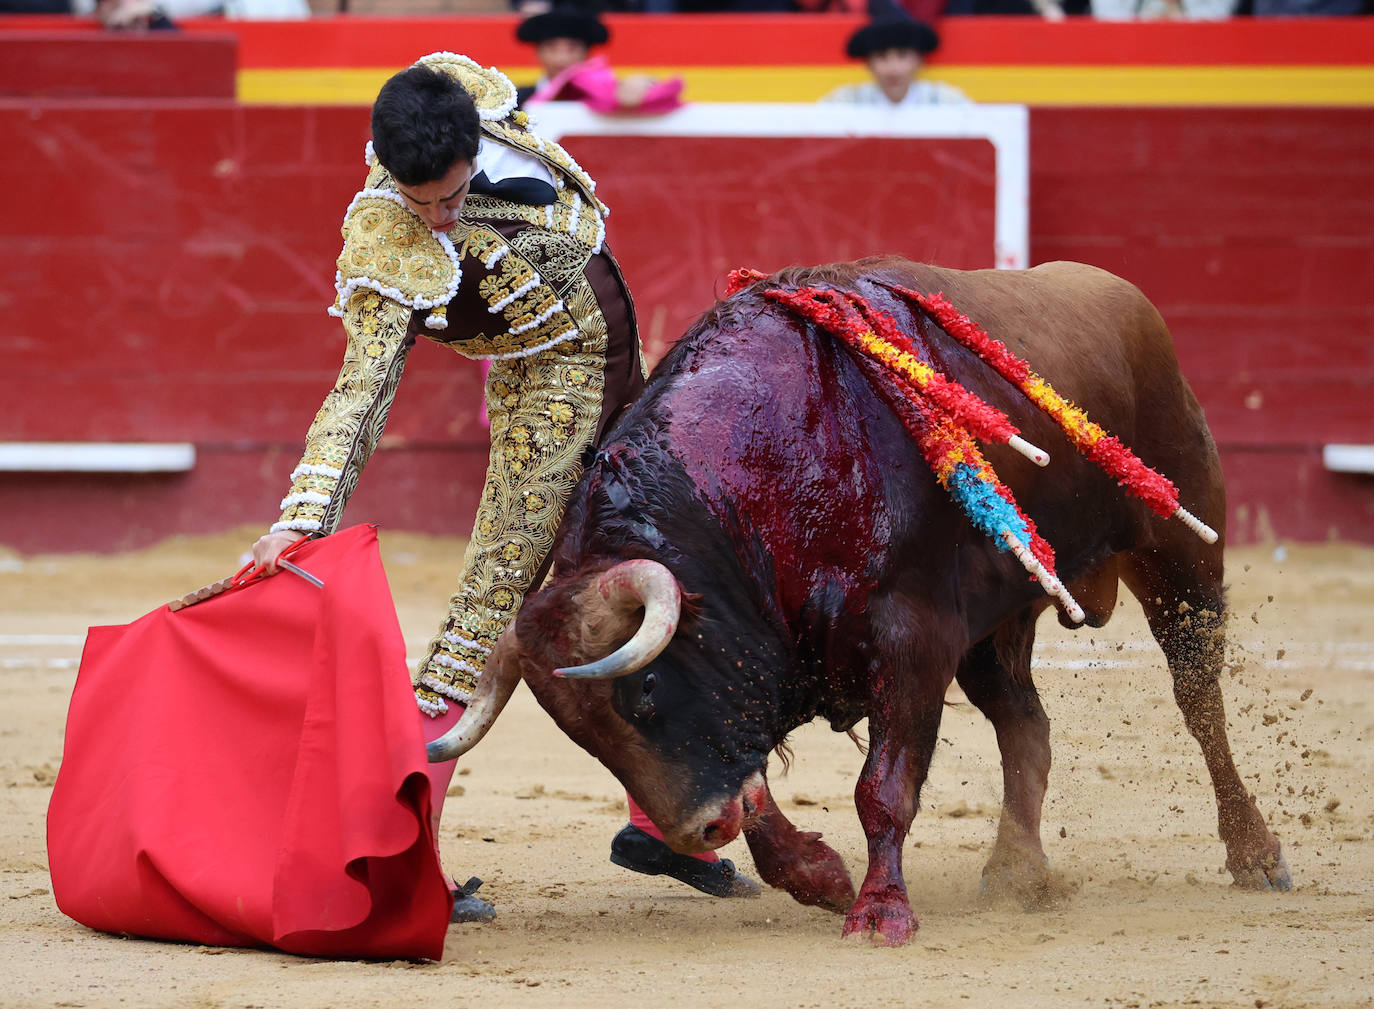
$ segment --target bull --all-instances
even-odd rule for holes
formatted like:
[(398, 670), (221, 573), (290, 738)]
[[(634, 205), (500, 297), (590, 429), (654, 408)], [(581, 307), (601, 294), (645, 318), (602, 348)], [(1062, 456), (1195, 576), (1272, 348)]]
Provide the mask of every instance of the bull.
[[(1171, 672), (1175, 700), (1211, 774), (1228, 870), (1241, 888), (1288, 889), (1291, 880), (1278, 843), (1242, 782), (1230, 752), (1219, 680), (1225, 646), (1223, 568), (1225, 496), (1217, 451), (1158, 312), (1135, 286), (1082, 264), (1051, 263), (1026, 271), (955, 271), (886, 257), (782, 272), (717, 302), (662, 360), (641, 399), (618, 421), (580, 481), (560, 530), (551, 578), (526, 604), (491, 656), (474, 702), (454, 729), (430, 746), (431, 759), (449, 759), (479, 741), (521, 678), (561, 729), (614, 773), (680, 852), (714, 850), (744, 832), (761, 877), (800, 900), (845, 914), (843, 933), (900, 946), (917, 928), (902, 873), (902, 851), (930, 765), (946, 691), (954, 680), (995, 728), (1003, 769), (1003, 808), (983, 886), (1030, 895), (1050, 885), (1039, 825), (1051, 759), (1049, 725), (1030, 674), (1036, 619), (1053, 601), (952, 503), (853, 351), (765, 296), (767, 290), (822, 287), (855, 292), (889, 315), (943, 373), (1003, 410), (1029, 441), (1049, 449), (1054, 461), (1043, 470), (1002, 446), (988, 445), (986, 456), (1057, 553), (1059, 574), (1094, 628), (1108, 621), (1122, 582), (1139, 601)], [(1181, 498), (1222, 533), (1212, 544), (1150, 511), (1067, 445), (1060, 428), (895, 288), (942, 293), (1176, 484)], [(799, 831), (781, 814), (766, 786), (767, 757), (797, 727), (819, 717), (841, 732), (867, 717), (870, 745), (854, 794), (867, 843), (869, 867), (857, 894), (840, 857), (815, 834)]]

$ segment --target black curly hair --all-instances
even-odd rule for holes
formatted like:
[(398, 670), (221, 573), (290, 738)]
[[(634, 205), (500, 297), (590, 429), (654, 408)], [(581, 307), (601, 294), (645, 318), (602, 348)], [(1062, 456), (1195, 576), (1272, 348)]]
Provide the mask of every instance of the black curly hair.
[(374, 152), (381, 163), (398, 182), (411, 187), (442, 179), (458, 160), (475, 161), (480, 135), (479, 117), (472, 98), (458, 82), (443, 72), (418, 64), (394, 75), (383, 85), (372, 108), (371, 119)]

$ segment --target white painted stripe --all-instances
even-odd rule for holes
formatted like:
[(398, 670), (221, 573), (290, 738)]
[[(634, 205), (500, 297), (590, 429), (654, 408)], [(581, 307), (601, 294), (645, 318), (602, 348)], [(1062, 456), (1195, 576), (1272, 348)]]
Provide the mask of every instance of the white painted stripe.
[(0, 633), (0, 646), (6, 646), (83, 645), (86, 639), (86, 634), (6, 634)]
[(995, 150), (994, 249), (988, 250), (996, 267), (1022, 269), (1029, 266), (1029, 114), (1025, 105), (977, 104), (927, 107), (914, 116), (905, 110), (822, 103), (692, 103), (667, 114), (648, 117), (602, 116), (576, 102), (543, 103), (539, 110), (539, 134), (546, 139), (591, 135), (644, 136), (872, 137), (986, 138)]
[(66, 658), (42, 660), (24, 657), (26, 658), (18, 658), (0, 659), (0, 671), (45, 669), (53, 671), (64, 671), (78, 668), (79, 658)]
[[(1108, 670), (1140, 667), (1142, 662), (1117, 659), (1089, 659), (1043, 660), (1033, 658), (1032, 669), (1039, 671), (1052, 671)], [(1342, 672), (1363, 672), (1374, 671), (1374, 660), (1346, 659), (1335, 659), (1323, 664), (1321, 668)], [(1295, 671), (1311, 667), (1318, 658), (1305, 661), (1299, 659), (1267, 660), (1260, 665), (1264, 670)], [(1158, 665), (1162, 670), (1165, 665), (1162, 653), (1159, 657)]]
[(0, 470), (20, 472), (182, 472), (192, 470), (196, 460), (195, 446), (190, 443), (98, 443), (0, 442)]
[(1374, 473), (1374, 445), (1348, 444), (1325, 444), (1323, 448), (1323, 465), (1329, 472)]

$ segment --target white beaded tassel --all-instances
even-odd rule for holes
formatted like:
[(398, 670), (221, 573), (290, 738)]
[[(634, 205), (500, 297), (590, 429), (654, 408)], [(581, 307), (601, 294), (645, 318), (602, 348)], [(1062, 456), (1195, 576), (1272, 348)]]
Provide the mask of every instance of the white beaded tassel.
[(1048, 465), (1050, 457), (1046, 451), (1030, 443), (1018, 435), (1011, 435), (1007, 443), (1009, 447), (1042, 468)]
[(1013, 554), (1026, 570), (1039, 582), (1046, 593), (1058, 600), (1067, 614), (1074, 623), (1082, 623), (1085, 618), (1084, 611), (1057, 577), (1050, 573), (1026, 546), (1010, 530), (1003, 530), (1001, 536)]
[(1219, 537), (1217, 532), (1180, 505), (1174, 515), (1206, 543), (1211, 544), (1216, 543)]

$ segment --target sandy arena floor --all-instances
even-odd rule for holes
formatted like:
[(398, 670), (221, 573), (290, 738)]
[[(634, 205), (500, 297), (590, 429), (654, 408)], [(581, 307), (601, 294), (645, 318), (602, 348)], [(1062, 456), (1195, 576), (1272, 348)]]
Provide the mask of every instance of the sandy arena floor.
[[(966, 702), (948, 707), (929, 784), (906, 853), (907, 881), (922, 928), (910, 946), (895, 951), (840, 941), (841, 920), (770, 890), (758, 901), (716, 901), (667, 880), (626, 873), (607, 862), (609, 839), (624, 820), (622, 792), (607, 771), (560, 735), (523, 687), (490, 737), (465, 760), (440, 838), (447, 869), (481, 876), (501, 915), (494, 924), (454, 926), (441, 964), (341, 962), (118, 938), (93, 932), (64, 917), (53, 904), (44, 845), (44, 816), (60, 759), (65, 711), (87, 625), (128, 622), (176, 595), (231, 572), (249, 530), (118, 556), (17, 557), (0, 551), (0, 915), (0, 1006), (107, 1007), (600, 1006), (881, 1006), (1338, 1007), (1374, 1005), (1374, 550), (1337, 546), (1231, 551), (1233, 669), (1225, 685), (1238, 764), (1282, 841), (1296, 884), (1289, 895), (1262, 895), (1231, 890), (1201, 756), (1175, 709), (1164, 664), (1131, 600), (1106, 630), (1071, 633), (1042, 621), (1036, 673), (1057, 747), (1043, 829), (1050, 860), (1069, 882), (1071, 893), (1047, 912), (980, 903), (978, 873), (993, 841), (1001, 778), (991, 728)], [(862, 758), (847, 738), (815, 725), (795, 734), (795, 765), (772, 789), (800, 828), (822, 830), (859, 879), (866, 862), (851, 792)], [(384, 554), (411, 654), (421, 652), (442, 610), (462, 543), (384, 533)], [(737, 840), (723, 852), (751, 872), (748, 850)]]

